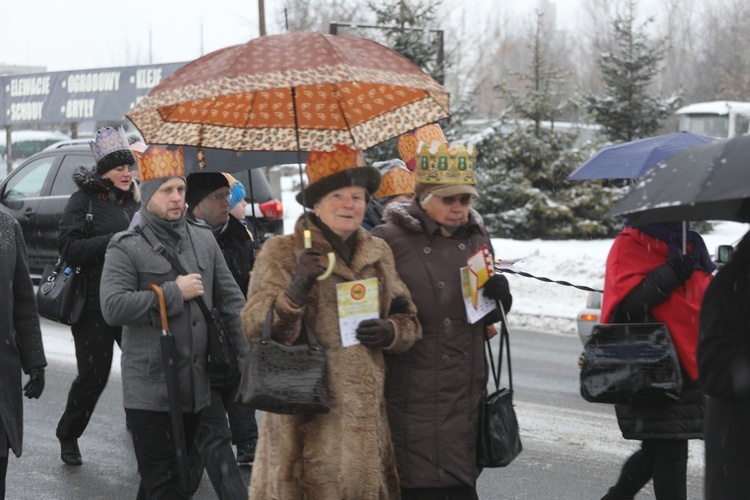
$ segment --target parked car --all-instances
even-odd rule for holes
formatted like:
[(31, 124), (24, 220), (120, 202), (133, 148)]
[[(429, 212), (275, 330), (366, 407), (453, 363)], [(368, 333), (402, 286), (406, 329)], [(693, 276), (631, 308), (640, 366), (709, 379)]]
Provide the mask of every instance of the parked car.
[[(45, 264), (54, 263), (58, 256), (58, 238), (60, 221), (69, 196), (78, 189), (72, 178), (72, 173), (80, 166), (93, 167), (95, 163), (88, 144), (59, 145), (59, 146), (39, 152), (26, 160), (11, 172), (0, 184), (0, 206), (18, 220), (22, 228), (27, 247), (29, 269), (33, 280), (39, 280)], [(245, 185), (249, 203), (253, 199), (255, 211), (249, 205), (246, 217), (248, 225), (258, 237), (257, 241), (261, 242), (271, 235), (283, 233), (283, 208), (278, 200), (273, 199), (270, 185), (261, 169), (250, 170), (252, 183), (246, 172), (232, 174)]]

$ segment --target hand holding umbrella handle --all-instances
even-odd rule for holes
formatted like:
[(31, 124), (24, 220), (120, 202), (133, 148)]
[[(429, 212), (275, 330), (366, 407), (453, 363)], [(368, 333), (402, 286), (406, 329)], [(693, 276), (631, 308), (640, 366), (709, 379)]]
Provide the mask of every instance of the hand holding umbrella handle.
[(155, 284), (151, 284), (147, 287), (152, 290), (156, 293), (159, 306), (160, 315), (162, 324), (162, 333), (164, 336), (168, 336), (169, 327), (168, 322), (167, 314), (166, 310), (167, 310), (163, 292), (159, 286)]
[[(328, 261), (328, 265), (326, 271), (321, 275), (317, 277), (317, 280), (320, 281), (327, 279), (332, 273), (335, 265), (335, 254), (332, 252), (328, 252), (327, 255)], [(305, 249), (312, 248), (311, 237), (310, 231), (306, 229), (304, 232), (304, 245)]]

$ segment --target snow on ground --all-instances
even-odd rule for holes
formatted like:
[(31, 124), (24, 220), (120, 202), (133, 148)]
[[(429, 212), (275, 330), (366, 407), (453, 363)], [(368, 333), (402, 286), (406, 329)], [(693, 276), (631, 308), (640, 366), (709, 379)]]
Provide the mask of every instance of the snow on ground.
[[(604, 271), (607, 255), (612, 244), (612, 239), (587, 240), (535, 240), (523, 241), (496, 238), (492, 240), (496, 258), (513, 261), (519, 259), (515, 266), (520, 271), (536, 276), (597, 289), (603, 287)], [(508, 275), (514, 300), (512, 313), (508, 320), (511, 327), (575, 334), (576, 330), (575, 318), (578, 311), (584, 308), (588, 292), (572, 287), (516, 275)], [(718, 222), (711, 233), (703, 235), (709, 251), (713, 253), (718, 245), (734, 243), (750, 229), (750, 225), (731, 222)], [(294, 224), (302, 212), (302, 206), (294, 199), (298, 189), (299, 177), (284, 176), (282, 180), (282, 201), (285, 212), (285, 233), (292, 232)]]

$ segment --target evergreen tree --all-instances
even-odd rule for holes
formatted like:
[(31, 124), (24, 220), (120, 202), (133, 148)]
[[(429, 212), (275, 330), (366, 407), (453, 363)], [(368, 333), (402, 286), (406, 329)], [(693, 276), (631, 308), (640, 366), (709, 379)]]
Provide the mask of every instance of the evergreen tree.
[(498, 120), (491, 133), (478, 143), (477, 173), (480, 197), (475, 204), (492, 236), (517, 239), (549, 238), (560, 239), (579, 237), (605, 237), (615, 235), (617, 222), (602, 217), (621, 193), (621, 189), (606, 187), (603, 182), (572, 183), (566, 181), (567, 176), (591, 154), (591, 150), (582, 150), (575, 147), (578, 134), (557, 130), (554, 126), (556, 118), (569, 104), (559, 97), (565, 74), (546, 61), (546, 52), (542, 37), (544, 29), (540, 13), (530, 46), (533, 55), (528, 72), (516, 74), (525, 92), (521, 95), (504, 84), (497, 87), (509, 104), (509, 112)]
[(631, 0), (627, 4), (625, 15), (616, 15), (613, 21), (615, 48), (602, 52), (597, 61), (604, 87), (602, 95), (589, 94), (584, 97), (585, 105), (594, 118), (595, 122), (601, 124), (608, 139), (614, 142), (626, 142), (655, 135), (666, 118), (670, 117), (679, 104), (680, 98), (679, 93), (665, 98), (654, 95), (653, 82), (658, 73), (666, 51), (665, 43), (650, 44), (645, 29), (654, 20), (650, 18), (640, 27), (635, 25), (636, 2)]

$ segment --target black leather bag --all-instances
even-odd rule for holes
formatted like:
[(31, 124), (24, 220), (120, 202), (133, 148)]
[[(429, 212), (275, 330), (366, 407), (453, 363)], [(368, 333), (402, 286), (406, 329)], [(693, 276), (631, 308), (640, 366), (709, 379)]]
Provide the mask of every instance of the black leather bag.
[(283, 414), (315, 414), (328, 413), (330, 409), (327, 401), (326, 358), (324, 351), (317, 342), (313, 332), (302, 317), (303, 330), (299, 338), (306, 336), (306, 342), (293, 345), (287, 345), (271, 339), (271, 332), (273, 320), (273, 305), (267, 314), (260, 337), (253, 338), (249, 343), (249, 348), (245, 358), (236, 401), (262, 411)]
[[(69, 266), (60, 256), (54, 265), (45, 265), (37, 291), (36, 298), (39, 315), (56, 322), (69, 325), (75, 324), (79, 321), (85, 307), (87, 290), (86, 285), (86, 280), (81, 273), (81, 268)], [(93, 202), (89, 197), (88, 208), (84, 223), (84, 234), (88, 238), (93, 217)]]
[[(487, 468), (505, 467), (511, 463), (522, 451), (519, 428), (515, 411), (513, 405), (513, 389), (509, 337), (504, 312), (501, 327), (500, 347), (498, 359), (498, 368), (496, 372), (489, 340), (485, 338), (485, 343), (489, 358), (496, 390), (482, 401), (480, 408), (478, 441), (477, 442), (477, 466)], [(507, 349), (506, 353), (508, 365), (509, 387), (500, 389), (499, 385), (504, 343)]]
[(72, 325), (79, 321), (84, 308), (86, 299), (85, 280), (82, 275), (79, 267), (74, 268), (68, 265), (60, 259), (53, 265), (45, 265), (37, 292), (36, 298), (39, 315), (43, 317), (62, 324)]
[(618, 324), (596, 325), (584, 348), (582, 359), (580, 377), (580, 389), (583, 399), (592, 402), (618, 404), (656, 404), (673, 402), (679, 398), (682, 387), (682, 377), (679, 360), (666, 325), (662, 323), (644, 323), (640, 324)]

